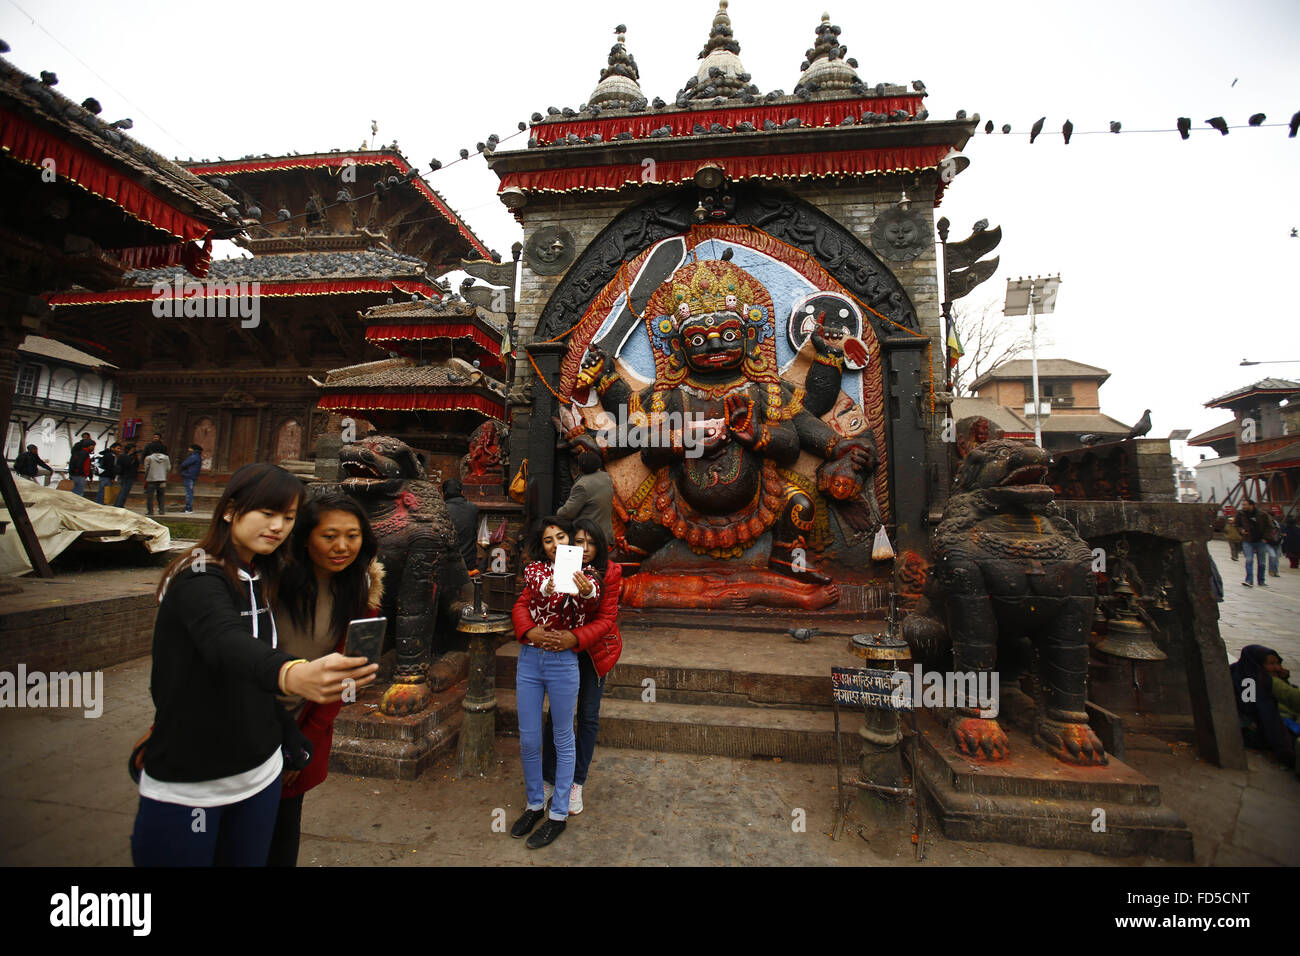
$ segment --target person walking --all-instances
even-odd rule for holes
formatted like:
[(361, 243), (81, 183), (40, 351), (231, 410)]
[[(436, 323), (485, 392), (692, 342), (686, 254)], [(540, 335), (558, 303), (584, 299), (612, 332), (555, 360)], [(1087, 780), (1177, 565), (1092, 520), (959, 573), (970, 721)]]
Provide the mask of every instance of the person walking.
[(188, 453), (180, 465), (180, 472), (185, 490), (185, 500), (184, 513), (193, 513), (193, 503), (195, 484), (202, 467), (202, 447), (197, 444), (190, 444)]
[(100, 454), (97, 461), (99, 472), (98, 489), (94, 500), (101, 505), (106, 503), (106, 493), (109, 486), (115, 483), (117, 473), (116, 462), (123, 449), (120, 443), (115, 442)]
[(1258, 583), (1260, 587), (1266, 586), (1265, 573), (1267, 555), (1270, 551), (1266, 538), (1267, 529), (1271, 526), (1271, 522), (1267, 524), (1251, 498), (1244, 499), (1235, 519), (1235, 523), (1242, 536), (1242, 546), (1245, 557), (1245, 566), (1246, 576), (1243, 586), (1252, 587), (1252, 573), (1256, 564), (1258, 569)]
[(118, 478), (120, 489), (116, 498), (113, 503), (116, 507), (125, 508), (132, 487), (139, 480), (140, 460), (135, 443), (128, 443), (125, 447), (123, 454), (118, 457), (116, 464)]
[[(574, 545), (584, 549), (583, 565), (592, 567), (600, 577), (601, 597), (596, 611), (587, 622), (564, 632), (559, 645), (564, 649), (574, 649), (578, 654), (580, 681), (576, 710), (576, 753), (569, 805), (569, 815), (581, 814), (585, 808), (583, 794), (599, 731), (599, 712), (606, 678), (621, 654), (623, 644), (617, 621), (621, 582), (621, 566), (609, 558), (602, 534), (594, 523), (581, 518), (574, 523)], [(542, 770), (545, 796), (549, 799), (554, 792), (557, 762), (552, 723), (548, 713), (543, 732)]]
[(612, 480), (607, 472), (601, 469), (602, 460), (598, 454), (586, 448), (577, 455), (576, 462), (582, 473), (575, 481), (568, 498), (556, 514), (571, 522), (584, 519), (594, 522), (601, 531), (607, 546), (611, 548), (615, 545), (612, 521), (614, 491)]
[(1281, 550), (1282, 532), (1278, 521), (1268, 510), (1260, 510), (1260, 515), (1267, 525), (1265, 532), (1265, 542), (1268, 548), (1268, 565), (1269, 575), (1273, 577), (1280, 577), (1279, 564), (1281, 556)]
[(86, 481), (93, 475), (91, 456), (94, 446), (94, 441), (86, 436), (73, 447), (70, 458), (68, 472), (73, 484), (72, 493), (84, 497)]
[(1288, 558), (1291, 569), (1300, 568), (1300, 526), (1298, 526), (1296, 517), (1292, 515), (1287, 518), (1282, 537), (1282, 552)]
[[(310, 497), (298, 513), (289, 546), (291, 562), (285, 570), (274, 606), (281, 648), (292, 657), (313, 661), (344, 650), (349, 621), (378, 615), (382, 599), (384, 567), (376, 558), (378, 543), (366, 514), (356, 500), (345, 493)], [(304, 794), (326, 778), (335, 721), (343, 701), (319, 704), (294, 695), (279, 698), (312, 748), (311, 762), (301, 770), (286, 770), (267, 867), (293, 867), (297, 865)]]
[(158, 587), (150, 691), (156, 709), (154, 726), (132, 755), (131, 769), (139, 784), (140, 800), (130, 843), (135, 866), (263, 866), (267, 861), (287, 761), (305, 767), (306, 744), (275, 695), (297, 695), (324, 705), (339, 700), (345, 687), (371, 684), (378, 665), (332, 653), (310, 663), (281, 649), (271, 607), (285, 563), (279, 547), (291, 531), (303, 490), (299, 478), (271, 464), (250, 464), (235, 472), (218, 502), (209, 529), (194, 551), (187, 551), (167, 568)]
[(14, 473), (33, 481), (37, 479), (40, 469), (46, 470), (49, 474), (53, 475), (53, 469), (40, 457), (37, 446), (29, 443), (24, 451), (19, 454), (14, 462)]
[(479, 521), (479, 507), (464, 497), (462, 481), (452, 478), (443, 482), (442, 489), (448, 512), (456, 532), (457, 549), (464, 559), (467, 571), (474, 572), (478, 567), (477, 542), (477, 529)]
[(170, 460), (164, 452), (154, 452), (146, 457), (144, 462), (145, 476), (145, 492), (147, 513), (152, 517), (155, 495), (159, 515), (165, 515), (164, 491), (167, 474), (171, 466)]

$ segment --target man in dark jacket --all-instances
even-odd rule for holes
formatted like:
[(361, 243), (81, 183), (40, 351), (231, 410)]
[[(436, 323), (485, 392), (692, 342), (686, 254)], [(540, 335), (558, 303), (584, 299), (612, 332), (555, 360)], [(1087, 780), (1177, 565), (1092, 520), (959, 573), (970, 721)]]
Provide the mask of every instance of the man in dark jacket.
[(1258, 510), (1252, 500), (1247, 498), (1243, 502), (1235, 518), (1236, 527), (1240, 530), (1245, 561), (1246, 578), (1243, 584), (1247, 587), (1252, 587), (1252, 573), (1256, 564), (1258, 569), (1258, 583), (1260, 587), (1268, 586), (1265, 577), (1266, 561), (1271, 552), (1271, 547), (1267, 539), (1272, 532), (1273, 526), (1271, 518)]
[(94, 447), (94, 441), (84, 437), (72, 448), (68, 469), (68, 473), (73, 485), (72, 492), (79, 496), (84, 496), (86, 481), (92, 476), (93, 472), (91, 457)]
[(141, 457), (148, 457), (149, 455), (157, 453), (166, 454), (166, 447), (162, 440), (162, 433), (154, 432), (152, 439), (145, 447)]
[(476, 542), (479, 513), (478, 506), (464, 498), (462, 482), (458, 479), (452, 478), (443, 482), (442, 488), (449, 515), (456, 530), (457, 547), (464, 559), (467, 570), (473, 571), (478, 568), (477, 546)]
[(111, 446), (105, 449), (98, 457), (97, 462), (100, 473), (97, 492), (94, 500), (100, 504), (105, 504), (105, 494), (108, 486), (115, 482), (117, 474), (116, 462), (117, 458), (122, 452), (122, 445), (115, 441)]
[(185, 490), (185, 500), (184, 513), (192, 513), (195, 483), (202, 467), (202, 447), (197, 444), (191, 444), (187, 454), (180, 464), (180, 472)]
[(134, 443), (128, 443), (125, 448), (124, 453), (118, 457), (116, 464), (120, 490), (113, 504), (117, 507), (125, 507), (129, 494), (139, 475), (140, 459)]
[(54, 473), (52, 467), (42, 460), (35, 444), (29, 444), (26, 449), (17, 456), (14, 463), (14, 472), (19, 475), (35, 481), (41, 468), (50, 473)]

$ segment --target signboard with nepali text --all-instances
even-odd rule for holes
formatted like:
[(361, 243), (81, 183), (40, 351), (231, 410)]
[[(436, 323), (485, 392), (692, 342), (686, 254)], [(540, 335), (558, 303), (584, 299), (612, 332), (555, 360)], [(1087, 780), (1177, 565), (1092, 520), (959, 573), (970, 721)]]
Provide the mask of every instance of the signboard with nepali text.
[(833, 699), (838, 704), (860, 706), (891, 710), (910, 710), (912, 706), (910, 674), (898, 671), (831, 667)]

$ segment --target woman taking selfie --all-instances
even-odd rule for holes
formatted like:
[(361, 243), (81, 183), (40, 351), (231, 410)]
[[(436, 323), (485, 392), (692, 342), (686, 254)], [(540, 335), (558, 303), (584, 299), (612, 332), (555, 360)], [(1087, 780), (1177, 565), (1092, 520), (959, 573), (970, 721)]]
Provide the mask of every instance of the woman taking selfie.
[[(383, 567), (375, 558), (379, 547), (363, 508), (348, 495), (338, 494), (309, 498), (298, 513), (289, 547), (291, 561), (284, 574), (274, 606), (281, 648), (292, 657), (313, 661), (344, 650), (349, 620), (375, 616), (381, 603)], [(280, 802), (267, 866), (297, 866), (303, 795), (326, 778), (335, 719), (344, 701), (319, 704), (295, 695), (280, 698), (312, 748), (311, 762), (304, 770), (285, 769)]]
[[(568, 813), (575, 815), (583, 812), (583, 791), (598, 735), (600, 706), (606, 677), (621, 655), (622, 641), (617, 622), (618, 605), (621, 588), (621, 566), (609, 558), (604, 536), (594, 521), (579, 518), (574, 523), (573, 545), (584, 548), (583, 565), (599, 574), (601, 596), (597, 608), (584, 623), (564, 632), (559, 642), (562, 648), (576, 650), (579, 664), (580, 684), (576, 707), (577, 719), (575, 764)], [(545, 795), (548, 799), (554, 790), (557, 762), (550, 719), (548, 714), (543, 732), (543, 774)]]
[(262, 866), (266, 862), (280, 794), (287, 726), (276, 694), (300, 695), (321, 704), (339, 699), (348, 678), (359, 688), (373, 681), (376, 665), (334, 654), (312, 662), (293, 658), (281, 649), (270, 605), (283, 566), (279, 547), (292, 529), (303, 487), (297, 478), (276, 466), (255, 463), (236, 470), (214, 510), (212, 524), (197, 547), (168, 566), (157, 590), (160, 603), (154, 631), (151, 694), (157, 710), (154, 725), (139, 754), (141, 799), (132, 837), (133, 860), (137, 866)]
[(543, 519), (529, 541), (528, 552), (535, 559), (524, 568), (525, 587), (513, 608), (513, 623), (521, 647), (517, 667), (516, 685), (521, 754), (526, 786), (526, 809), (510, 830), (514, 838), (526, 837), (546, 813), (543, 787), (541, 751), (544, 697), (549, 697), (553, 721), (557, 787), (546, 822), (526, 841), (530, 850), (547, 846), (565, 830), (575, 761), (573, 722), (580, 680), (577, 655), (564, 637), (594, 612), (601, 591), (593, 572), (574, 571), (572, 584), (578, 590), (576, 595), (559, 591), (552, 576), (558, 546), (569, 544), (573, 528), (566, 519), (550, 517)]

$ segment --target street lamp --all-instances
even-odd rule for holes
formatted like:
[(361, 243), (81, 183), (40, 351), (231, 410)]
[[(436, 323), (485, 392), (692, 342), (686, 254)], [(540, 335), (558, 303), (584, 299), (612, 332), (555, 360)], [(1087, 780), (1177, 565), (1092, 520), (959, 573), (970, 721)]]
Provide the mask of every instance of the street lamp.
[(1300, 360), (1262, 361), (1251, 361), (1244, 359), (1239, 363), (1242, 366), (1252, 366), (1266, 364), (1300, 364)]
[(1036, 345), (1036, 315), (1054, 313), (1054, 307), (1061, 279), (1058, 275), (1053, 277), (1036, 277), (1008, 280), (1004, 315), (1029, 315), (1031, 327), (1031, 345), (1035, 439), (1036, 443), (1042, 448), (1041, 425), (1041, 412)]

